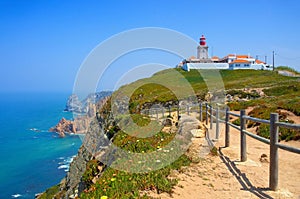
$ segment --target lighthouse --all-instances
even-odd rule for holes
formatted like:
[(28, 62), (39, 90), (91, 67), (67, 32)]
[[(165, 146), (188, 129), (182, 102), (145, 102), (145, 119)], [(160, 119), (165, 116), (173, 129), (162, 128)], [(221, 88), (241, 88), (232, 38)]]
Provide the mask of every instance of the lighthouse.
[(200, 38), (199, 46), (197, 48), (197, 58), (204, 62), (207, 62), (209, 58), (208, 57), (208, 46), (206, 44), (206, 39), (204, 35), (203, 34)]

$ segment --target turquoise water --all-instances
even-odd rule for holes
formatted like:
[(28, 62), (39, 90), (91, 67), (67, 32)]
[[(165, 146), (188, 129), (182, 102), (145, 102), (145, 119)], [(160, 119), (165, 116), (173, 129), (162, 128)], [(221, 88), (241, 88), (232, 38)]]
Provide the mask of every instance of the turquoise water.
[(62, 111), (64, 108), (68, 94), (41, 94), (33, 93), (29, 94), (20, 93), (18, 94), (0, 94), (0, 188), (0, 199), (13, 198), (34, 198), (35, 194), (43, 191), (47, 188), (56, 184), (65, 176), (68, 169), (68, 164), (71, 160), (72, 156), (76, 155), (77, 151), (81, 144), (80, 138), (75, 135), (71, 135), (64, 138), (59, 138), (56, 133), (51, 133), (47, 130), (56, 124), (62, 117), (71, 118), (73, 114)]

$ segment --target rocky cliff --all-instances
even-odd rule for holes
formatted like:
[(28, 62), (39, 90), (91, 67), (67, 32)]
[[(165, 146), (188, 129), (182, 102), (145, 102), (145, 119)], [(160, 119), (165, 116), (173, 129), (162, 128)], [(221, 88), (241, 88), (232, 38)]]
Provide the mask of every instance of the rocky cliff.
[[(105, 136), (99, 132), (101, 132), (101, 126), (96, 118), (94, 118), (91, 122), (88, 131), (88, 137), (80, 148), (77, 155), (74, 159), (70, 165), (70, 168), (65, 179), (61, 185), (61, 191), (64, 192), (64, 198), (74, 198), (79, 195), (78, 194), (84, 190), (86, 186), (84, 182), (82, 180), (82, 176), (84, 173), (86, 169), (87, 162), (93, 159), (93, 152), (91, 149), (91, 145), (96, 142), (95, 138), (90, 135), (99, 136), (100, 140), (102, 135), (103, 136)], [(103, 141), (105, 138), (103, 137)]]
[[(68, 120), (64, 118), (61, 119), (55, 126), (50, 128), (48, 132), (57, 132), (60, 136), (61, 137), (65, 137), (65, 133), (84, 134), (86, 133), (92, 120), (96, 115), (96, 111), (98, 108), (98, 110), (106, 103), (109, 98), (108, 96), (104, 97), (103, 97), (96, 102), (96, 104), (89, 102), (87, 108), (86, 112), (87, 113), (76, 116), (73, 120)], [(69, 103), (71, 97), (73, 99), (77, 99), (76, 95), (71, 95), (68, 101)]]
[[(83, 125), (79, 128), (86, 128), (85, 132), (86, 132), (85, 138), (83, 144), (78, 151), (78, 153), (71, 163), (70, 166), (69, 171), (66, 176), (61, 182), (59, 186), (60, 187), (60, 191), (54, 195), (57, 198), (76, 198), (86, 187), (85, 183), (82, 179), (82, 175), (83, 175), (86, 169), (87, 164), (90, 160), (95, 159), (95, 155), (99, 155), (100, 154), (105, 155), (105, 153), (102, 153), (109, 144), (109, 141), (105, 133), (105, 126), (110, 126), (112, 121), (109, 119), (108, 110), (110, 106), (109, 101), (110, 97), (105, 97), (97, 102), (95, 105), (99, 111), (96, 118), (96, 107), (95, 109), (95, 113), (77, 118), (73, 121), (69, 121), (63, 118), (58, 125), (53, 128), (54, 131), (70, 129), (70, 133), (71, 132), (78, 133), (78, 125)], [(96, 154), (94, 153), (99, 152)]]
[(72, 133), (76, 133), (76, 126), (74, 122), (69, 120), (67, 120), (64, 118), (62, 118), (58, 123), (56, 126), (50, 128), (49, 131), (50, 132), (56, 132), (58, 133), (60, 137), (65, 137), (65, 132)]
[(72, 94), (68, 99), (66, 105), (65, 111), (67, 111), (77, 113), (88, 113), (90, 109), (91, 104), (95, 104), (102, 99), (111, 95), (113, 93), (110, 91), (103, 91), (101, 92), (93, 93), (87, 96), (85, 99), (81, 100), (79, 98), (76, 94)]

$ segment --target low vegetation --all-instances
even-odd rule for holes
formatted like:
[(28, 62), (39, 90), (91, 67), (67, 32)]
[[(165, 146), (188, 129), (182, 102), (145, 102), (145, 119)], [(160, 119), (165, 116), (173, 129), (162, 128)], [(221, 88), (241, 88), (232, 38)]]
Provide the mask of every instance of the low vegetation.
[[(107, 123), (106, 127), (108, 137), (112, 139), (115, 145), (129, 152), (136, 153), (149, 153), (158, 150), (166, 145), (174, 138), (175, 134), (164, 132), (160, 129), (153, 132), (154, 126), (158, 126), (146, 116), (141, 114), (141, 110), (149, 104), (176, 104), (181, 99), (185, 99), (191, 97), (191, 92), (200, 99), (204, 100), (208, 90), (206, 82), (209, 81), (210, 89), (221, 84), (228, 94), (248, 99), (244, 101), (233, 101), (228, 104), (231, 110), (236, 110), (245, 109), (248, 107), (254, 107), (253, 111), (249, 112), (251, 116), (264, 119), (269, 119), (270, 113), (282, 109), (288, 110), (300, 116), (300, 83), (296, 77), (286, 77), (272, 71), (236, 70), (235, 71), (225, 70), (216, 71), (212, 70), (201, 71), (193, 70), (187, 72), (180, 69), (169, 69), (157, 73), (150, 78), (143, 79), (122, 87), (114, 95), (121, 94), (127, 96), (129, 100), (130, 115), (118, 117), (114, 124)], [(79, 198), (151, 198), (145, 194), (145, 191), (154, 191), (158, 193), (164, 192), (171, 193), (173, 186), (177, 183), (176, 179), (168, 177), (172, 170), (176, 170), (180, 171), (182, 167), (190, 165), (191, 161), (186, 155), (181, 155), (175, 162), (158, 170), (141, 173), (131, 173), (124, 171), (120, 171), (113, 168), (107, 168), (101, 173), (99, 169), (100, 162), (92, 160), (87, 164), (87, 168), (82, 178), (87, 187)], [(130, 119), (139, 126), (154, 125), (148, 129), (152, 136), (140, 137), (135, 136), (139, 134), (147, 135), (147, 132), (142, 132), (137, 129), (127, 129), (137, 134), (130, 134), (119, 128), (116, 123), (120, 122), (125, 126)], [(300, 132), (288, 130), (280, 130), (280, 140), (300, 139)], [(268, 137), (269, 126), (248, 122), (247, 127), (256, 127), (258, 134), (265, 137)], [(264, 97), (255, 91), (249, 92), (242, 91), (245, 88), (263, 88)], [(102, 112), (104, 118), (108, 120), (109, 116), (110, 101)], [(214, 148), (210, 153), (217, 155), (218, 151)], [(125, 166), (131, 167), (129, 162), (124, 162)], [(239, 120), (235, 120), (234, 124), (239, 125)], [(218, 82), (220, 76), (224, 82)]]
[[(158, 170), (145, 173), (130, 173), (123, 171), (116, 170), (112, 168), (108, 168), (101, 174), (101, 178), (94, 184), (90, 185), (88, 189), (86, 189), (84, 193), (81, 194), (80, 198), (85, 199), (95, 198), (99, 198), (107, 196), (109, 198), (152, 198), (143, 193), (143, 191), (154, 191), (158, 193), (165, 192), (172, 193), (172, 187), (178, 183), (176, 179), (167, 178), (172, 170), (179, 170), (183, 166), (188, 166), (191, 161), (186, 155), (182, 155), (182, 156), (170, 165)], [(89, 167), (86, 172), (91, 173)]]
[[(149, 190), (159, 193), (162, 192), (172, 193), (172, 187), (177, 184), (177, 180), (168, 178), (171, 170), (180, 170), (181, 167), (190, 165), (191, 161), (186, 155), (181, 155), (176, 161), (158, 170), (155, 170), (143, 173), (132, 173), (111, 168), (106, 168), (100, 175), (99, 168), (100, 163), (96, 160), (89, 161), (82, 179), (88, 187), (85, 190), (81, 195), (80, 198), (99, 198), (103, 197), (114, 198), (151, 198), (141, 192)], [(132, 136), (124, 132), (119, 129), (113, 136), (113, 144), (126, 151), (134, 153), (149, 153), (160, 149), (173, 140), (175, 133), (159, 131), (150, 137), (143, 138), (139, 138), (140, 135)], [(149, 122), (149, 118), (139, 114), (133, 114), (132, 117), (134, 122), (139, 126), (144, 126)], [(133, 162), (128, 161), (124, 163), (126, 167), (132, 167)], [(115, 127), (111, 126), (110, 129), (118, 129)], [(160, 162), (153, 161), (154, 165)], [(152, 165), (144, 165), (150, 168)], [(139, 132), (143, 134), (145, 132)], [(99, 175), (99, 178), (95, 177)]]
[(56, 194), (59, 193), (59, 185), (54, 185), (56, 186), (51, 187), (44, 192), (40, 197), (39, 195), (39, 199), (57, 199), (61, 198), (61, 196)]
[[(179, 101), (178, 97), (171, 90), (176, 89), (183, 91), (186, 90), (184, 81), (187, 81), (192, 88), (195, 94), (199, 99), (204, 100), (205, 96), (208, 91), (207, 84), (220, 86), (220, 84), (223, 84), (225, 90), (227, 90), (226, 94), (247, 100), (237, 101), (233, 101), (227, 104), (231, 110), (236, 110), (236, 111), (250, 107), (256, 107), (250, 115), (254, 117), (265, 119), (269, 119), (271, 112), (274, 112), (279, 109), (284, 109), (293, 112), (295, 115), (300, 116), (300, 80), (296, 77), (290, 77), (281, 75), (274, 71), (242, 70), (219, 70), (191, 70), (189, 73), (180, 69), (169, 69), (157, 73), (151, 78), (140, 80), (125, 87), (120, 89), (123, 92), (132, 88), (137, 88), (130, 102), (137, 104), (141, 107), (144, 102), (157, 102), (157, 99), (162, 99), (163, 102), (172, 101)], [(148, 82), (155, 82), (160, 83), (162, 79), (170, 85), (174, 87), (163, 88), (152, 84), (148, 84)], [(278, 67), (277, 70), (284, 70), (298, 73), (298, 72), (288, 67)], [(261, 96), (254, 88), (261, 88), (265, 95)], [(247, 126), (260, 126), (256, 123), (250, 122)], [(290, 133), (294, 135), (290, 130), (288, 133), (280, 133), (283, 135)], [(223, 82), (218, 82), (221, 76)], [(250, 92), (245, 92), (243, 89), (250, 90)], [(260, 135), (262, 131), (263, 125), (260, 130)], [(146, 93), (150, 93), (153, 95), (146, 95)], [(236, 120), (236, 124), (238, 124), (239, 120)], [(290, 138), (294, 139), (295, 135)], [(286, 138), (290, 136), (282, 136)]]

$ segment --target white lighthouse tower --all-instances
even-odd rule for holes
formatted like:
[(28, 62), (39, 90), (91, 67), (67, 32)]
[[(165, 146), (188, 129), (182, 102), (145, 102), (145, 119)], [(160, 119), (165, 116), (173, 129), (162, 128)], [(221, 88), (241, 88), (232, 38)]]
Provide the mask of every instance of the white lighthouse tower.
[(197, 59), (200, 59), (201, 62), (208, 62), (210, 61), (208, 57), (208, 46), (206, 44), (206, 39), (204, 35), (202, 35), (200, 39), (199, 45), (200, 44), (197, 48)]

